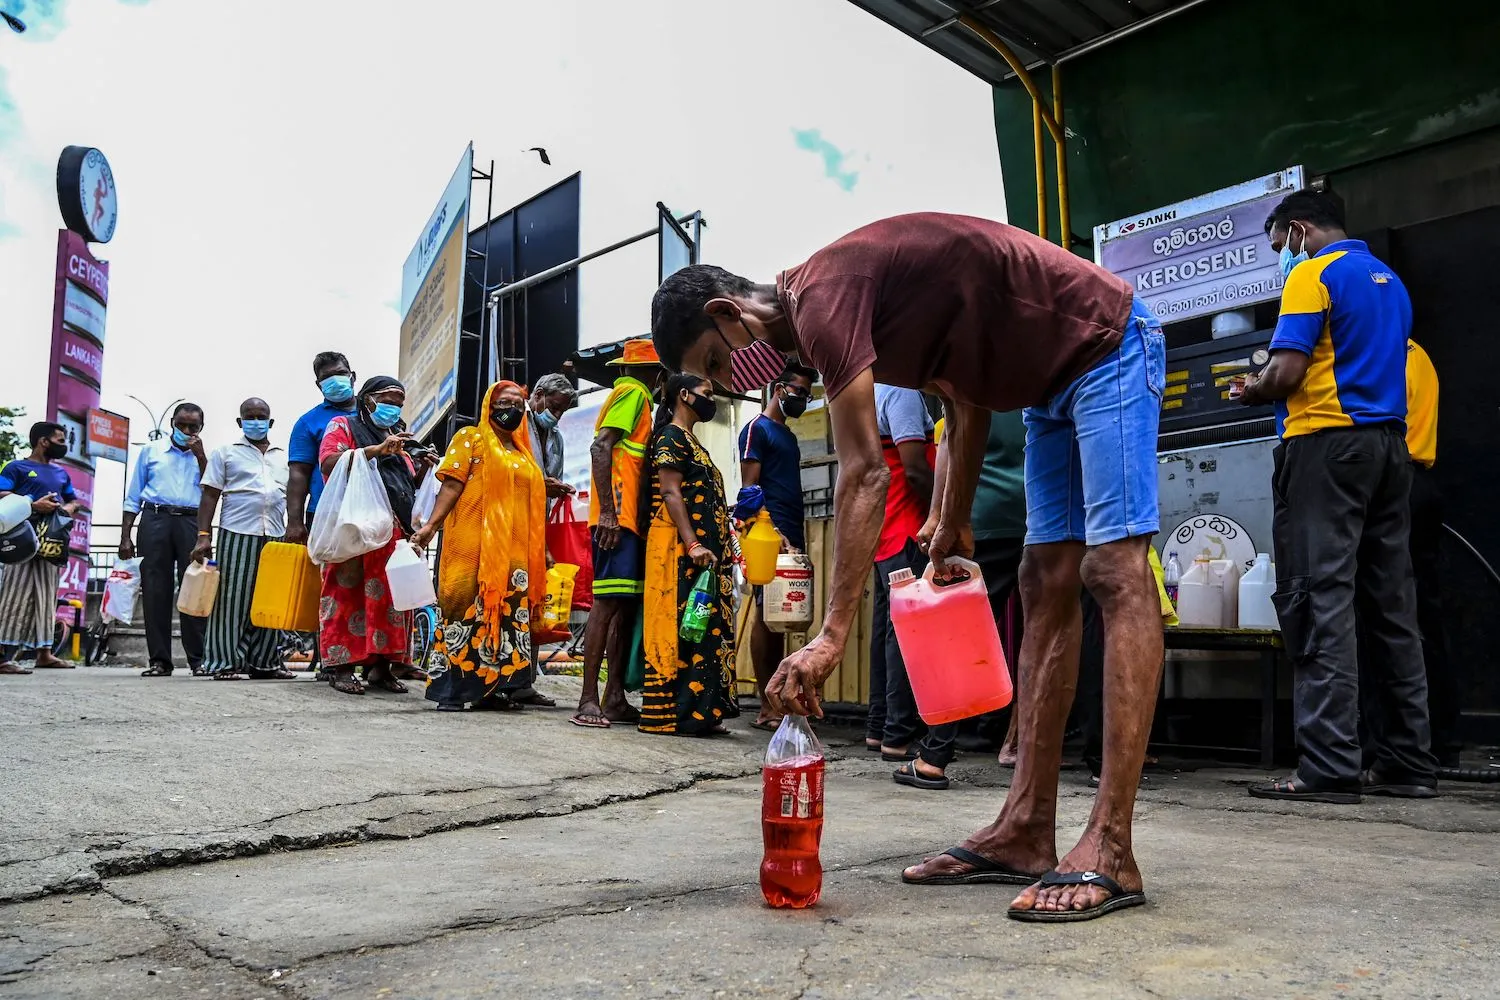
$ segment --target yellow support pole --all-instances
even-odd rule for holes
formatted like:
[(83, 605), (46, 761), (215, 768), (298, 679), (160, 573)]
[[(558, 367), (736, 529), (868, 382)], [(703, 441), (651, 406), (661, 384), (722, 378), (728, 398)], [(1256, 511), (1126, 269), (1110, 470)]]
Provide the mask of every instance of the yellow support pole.
[(1066, 128), (1064, 122), (1060, 67), (1054, 63), (1052, 69), (1053, 115), (1059, 129), (1054, 133), (1059, 211), (1060, 242), (1063, 247), (1071, 251), (1071, 227), (1066, 149)]
[(1037, 234), (1044, 239), (1048, 239), (1047, 228), (1047, 204), (1046, 177), (1044, 157), (1044, 135), (1042, 118), (1043, 106), (1033, 100), (1034, 144), (1035, 174), (1037, 198)]

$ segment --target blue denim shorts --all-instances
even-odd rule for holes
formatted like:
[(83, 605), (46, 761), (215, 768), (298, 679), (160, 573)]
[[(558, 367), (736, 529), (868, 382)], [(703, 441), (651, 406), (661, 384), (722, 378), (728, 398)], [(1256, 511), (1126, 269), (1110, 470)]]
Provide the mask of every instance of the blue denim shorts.
[(1157, 464), (1157, 440), (1165, 377), (1165, 342), (1161, 324), (1143, 301), (1136, 297), (1119, 347), (1043, 406), (1026, 409), (1025, 487), (1027, 503), (1027, 545), (1081, 540), (1092, 546), (1159, 531)]

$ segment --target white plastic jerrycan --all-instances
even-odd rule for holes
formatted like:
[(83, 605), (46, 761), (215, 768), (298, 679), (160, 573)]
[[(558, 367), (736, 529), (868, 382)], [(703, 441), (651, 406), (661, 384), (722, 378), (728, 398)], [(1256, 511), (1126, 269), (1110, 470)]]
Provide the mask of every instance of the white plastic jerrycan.
[(1258, 553), (1251, 567), (1239, 581), (1239, 627), (1247, 629), (1264, 629), (1279, 630), (1279, 623), (1272, 598), (1276, 588), (1276, 577), (1275, 566), (1267, 553)]
[(386, 575), (394, 609), (400, 611), (414, 610), (436, 603), (436, 596), (431, 572), (425, 559), (419, 555), (409, 542), (402, 540), (395, 543), (394, 550), (386, 565)]
[(1223, 606), (1222, 577), (1213, 572), (1210, 561), (1204, 557), (1198, 557), (1183, 576), (1180, 583), (1177, 611), (1181, 627), (1222, 628)]

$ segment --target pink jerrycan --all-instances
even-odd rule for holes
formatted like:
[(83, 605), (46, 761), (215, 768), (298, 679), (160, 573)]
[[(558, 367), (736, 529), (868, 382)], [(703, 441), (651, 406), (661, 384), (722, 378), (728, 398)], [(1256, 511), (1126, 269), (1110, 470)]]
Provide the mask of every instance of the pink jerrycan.
[(940, 584), (934, 581), (931, 564), (919, 579), (907, 568), (890, 573), (890, 614), (920, 716), (930, 725), (953, 722), (1005, 707), (1012, 700), (1012, 685), (979, 565), (957, 556), (948, 562), (968, 573), (965, 580)]

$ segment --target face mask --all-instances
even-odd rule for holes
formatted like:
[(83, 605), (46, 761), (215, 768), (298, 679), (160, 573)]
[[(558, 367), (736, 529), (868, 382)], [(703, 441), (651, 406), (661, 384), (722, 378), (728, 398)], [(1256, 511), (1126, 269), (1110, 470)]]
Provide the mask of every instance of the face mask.
[(68, 446), (64, 443), (49, 443), (45, 450), (45, 455), (50, 459), (60, 459), (66, 456), (68, 452)]
[(327, 402), (336, 403), (346, 402), (352, 398), (354, 393), (352, 376), (344, 375), (334, 375), (324, 379), (318, 384)]
[(245, 436), (252, 441), (262, 441), (268, 436), (270, 425), (270, 419), (240, 419), (240, 425)]
[(381, 428), (389, 428), (395, 425), (400, 419), (403, 407), (383, 402), (376, 405), (370, 417), (373, 424)]
[[(721, 338), (730, 349), (731, 385), (735, 392), (748, 394), (762, 389), (780, 375), (786, 367), (787, 358), (769, 343), (753, 339), (748, 347), (735, 349), (720, 332)], [(746, 325), (746, 333), (750, 332)]]
[(715, 399), (694, 393), (689, 401), (689, 405), (700, 421), (705, 422), (712, 421), (717, 413), (717, 403)]
[(173, 443), (180, 448), (187, 448), (190, 444), (193, 437), (174, 427), (171, 436)]
[(493, 410), (491, 415), (495, 423), (502, 429), (508, 431), (515, 431), (520, 425), (524, 416), (520, 409), (507, 407)]
[(802, 416), (805, 412), (809, 402), (808, 398), (799, 394), (790, 394), (782, 398), (781, 403), (782, 412), (786, 417), (794, 419)]
[(555, 429), (560, 418), (549, 410), (545, 409), (535, 414), (535, 418), (539, 426), (546, 430), (551, 430)]
[(1290, 248), (1291, 236), (1291, 230), (1289, 226), (1286, 240), (1280, 253), (1278, 264), (1283, 278), (1288, 278), (1293, 269), (1296, 265), (1309, 259), (1309, 255), (1306, 249), (1306, 239), (1304, 230), (1303, 249), (1298, 253), (1294, 254)]

